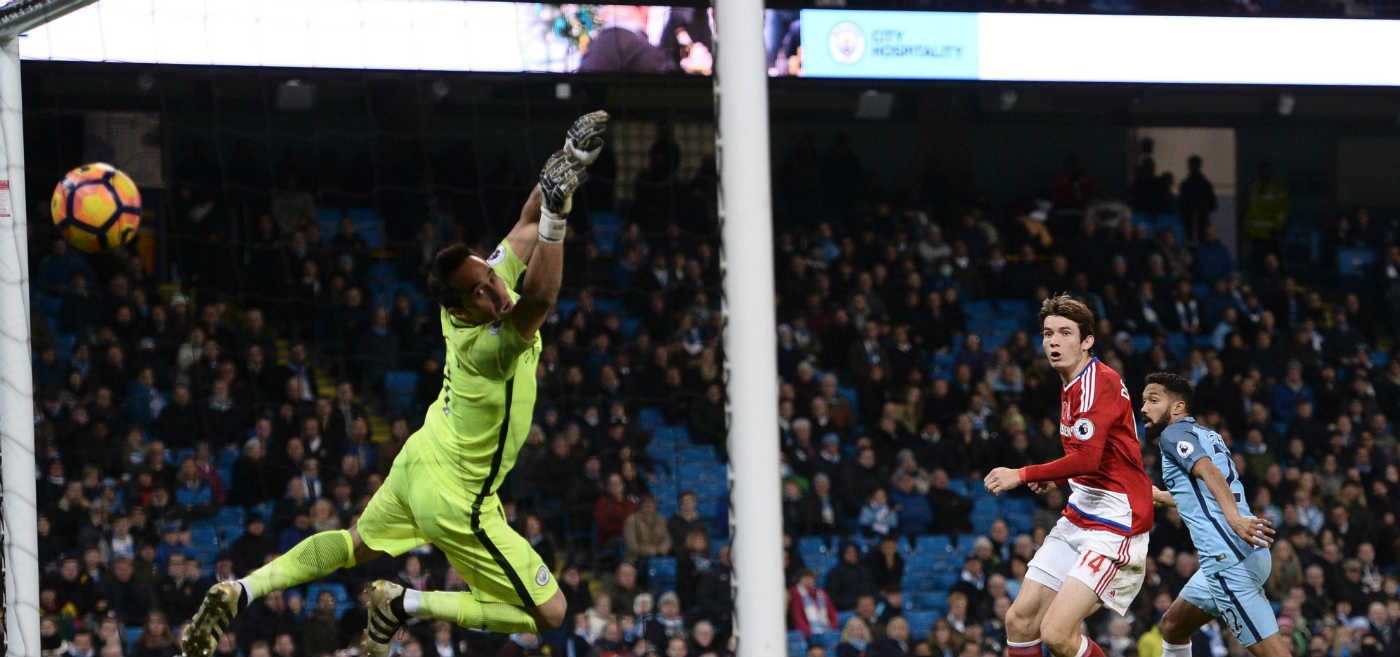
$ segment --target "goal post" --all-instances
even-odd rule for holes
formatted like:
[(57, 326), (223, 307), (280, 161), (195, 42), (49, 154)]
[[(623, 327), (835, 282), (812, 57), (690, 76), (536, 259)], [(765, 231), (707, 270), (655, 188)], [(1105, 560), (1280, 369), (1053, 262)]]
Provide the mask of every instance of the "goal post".
[(0, 512), (0, 564), (4, 579), (4, 654), (8, 657), (27, 657), (39, 654), (39, 609), (36, 495), (30, 319), (28, 287), (29, 276), (23, 145), (23, 132), (19, 40), (0, 37), (0, 496), (4, 496)]
[(783, 596), (785, 592), (782, 559), (782, 523), (780, 501), (777, 370), (768, 112), (768, 83), (763, 28), (764, 8), (762, 0), (716, 0), (716, 73), (714, 82), (725, 322), (724, 343), (727, 377), (731, 490), (736, 627), (739, 657), (770, 657), (787, 653)]

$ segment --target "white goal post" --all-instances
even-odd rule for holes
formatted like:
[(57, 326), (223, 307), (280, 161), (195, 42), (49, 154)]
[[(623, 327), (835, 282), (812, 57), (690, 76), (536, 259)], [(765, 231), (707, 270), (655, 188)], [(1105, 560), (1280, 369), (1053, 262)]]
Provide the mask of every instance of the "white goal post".
[(19, 48), (16, 39), (0, 39), (0, 465), (0, 496), (0, 544), (4, 582), (5, 656), (22, 657), (39, 654), (39, 635), (37, 527), (32, 384), (26, 211)]
[(778, 395), (768, 112), (768, 83), (763, 25), (764, 0), (715, 0), (716, 37), (716, 149), (718, 153), (725, 325), (724, 342), (728, 397), (733, 577), (739, 657), (770, 657), (787, 654), (779, 472)]
[(92, 3), (97, 0), (19, 0), (0, 3), (0, 571), (3, 575), (4, 636), (0, 638), (0, 651), (7, 657), (31, 657), (40, 653), (37, 524), (30, 315), (27, 221), (19, 35), (26, 30)]

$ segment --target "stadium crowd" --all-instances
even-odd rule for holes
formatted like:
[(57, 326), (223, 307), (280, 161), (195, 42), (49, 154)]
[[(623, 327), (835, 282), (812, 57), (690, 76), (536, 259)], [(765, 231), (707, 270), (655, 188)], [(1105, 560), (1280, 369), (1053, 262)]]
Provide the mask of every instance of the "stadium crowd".
[[(1167, 188), (1163, 213), (1134, 215), (1088, 196), (1091, 182), (1075, 169), (1046, 184), (1050, 203), (929, 215), (925, 206), (851, 188), (851, 171), (799, 156), (778, 175), (777, 292), (784, 520), (790, 652), (809, 655), (1001, 655), (1005, 636), (1001, 618), (1064, 499), (1060, 492), (992, 498), (980, 489), (982, 472), (1048, 460), (1058, 452), (1055, 423), (1059, 382), (1041, 358), (1033, 308), (1051, 291), (1069, 290), (1099, 315), (1097, 354), (1122, 374), (1135, 398), (1148, 371), (1179, 370), (1196, 385), (1196, 416), (1229, 438), (1253, 508), (1279, 527), (1269, 591), (1297, 656), (1400, 656), (1400, 471), (1395, 434), (1400, 398), (1400, 230), (1358, 209), (1337, 222), (1326, 250), (1370, 250), (1375, 262), (1357, 278), (1279, 258), (1277, 225), (1250, 234), (1251, 266), (1241, 269), (1210, 229), (1178, 221), (1191, 195)], [(183, 283), (152, 275), (134, 250), (89, 257), (35, 235), (35, 372), (43, 656), (170, 657), (175, 634), (213, 580), (244, 574), (316, 530), (350, 526), (442, 384), (438, 311), (422, 301), (423, 267), (446, 238), (435, 222), (395, 249), (372, 249), (358, 222), (319, 212), (311, 194), (286, 192), (249, 221), (242, 271), (216, 270), (217, 241), (175, 240)], [(569, 244), (566, 299), (546, 329), (537, 423), (502, 494), (509, 518), (556, 570), (573, 620), (548, 636), (487, 636), (438, 623), (410, 625), (395, 640), (403, 655), (527, 654), (698, 657), (732, 653), (719, 289), (712, 168), (686, 181), (666, 168), (638, 179), (631, 207), (620, 214), (603, 208)], [(366, 623), (361, 584), (385, 576), (419, 588), (464, 588), (438, 553), (427, 547), (339, 574), (333, 582), (260, 598), (221, 641), (219, 655), (317, 657), (355, 645)], [(1114, 657), (1161, 654), (1157, 620), (1198, 563), (1180, 517), (1159, 511), (1144, 588), (1128, 617), (1095, 616), (1093, 634)], [(173, 226), (196, 225), (212, 203), (196, 194), (176, 206)], [(1214, 623), (1197, 636), (1197, 655), (1236, 654)], [(1156, 444), (1142, 445), (1150, 475), (1160, 476)]]

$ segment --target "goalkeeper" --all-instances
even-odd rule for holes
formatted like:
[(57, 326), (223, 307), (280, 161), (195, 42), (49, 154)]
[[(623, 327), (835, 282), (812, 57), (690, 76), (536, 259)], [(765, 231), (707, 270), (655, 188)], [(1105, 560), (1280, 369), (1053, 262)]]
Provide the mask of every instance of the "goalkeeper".
[(436, 253), (429, 276), (429, 293), (441, 305), (440, 318), (448, 352), (441, 395), (428, 409), (423, 426), (409, 440), (354, 527), (315, 534), (241, 580), (215, 583), (182, 634), (181, 647), (185, 657), (209, 657), (235, 615), (255, 599), (272, 591), (294, 587), (387, 554), (397, 556), (427, 542), (437, 546), (471, 588), (470, 592), (416, 591), (382, 580), (373, 582), (364, 655), (385, 657), (396, 629), (411, 616), (448, 620), (464, 627), (504, 633), (537, 633), (561, 626), (567, 603), (545, 562), (507, 522), (495, 492), (513, 465), (531, 426), (536, 394), (536, 367), (542, 347), (538, 330), (556, 302), (561, 283), (566, 220), (573, 196), (602, 147), (609, 115), (600, 110), (578, 118), (568, 131), (564, 148), (550, 157), (514, 228), (485, 260), (459, 242)]

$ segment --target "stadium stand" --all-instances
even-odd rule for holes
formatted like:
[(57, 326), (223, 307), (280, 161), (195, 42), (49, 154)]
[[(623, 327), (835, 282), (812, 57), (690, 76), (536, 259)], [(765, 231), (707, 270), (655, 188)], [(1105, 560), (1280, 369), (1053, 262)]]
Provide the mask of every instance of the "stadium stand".
[[(1115, 223), (1080, 219), (1084, 207), (1058, 206), (1044, 244), (1029, 210), (936, 215), (849, 189), (838, 167), (810, 173), (816, 188), (779, 187), (778, 304), (787, 579), (791, 587), (809, 569), (840, 615), (833, 627), (818, 605), (800, 610), (818, 631), (788, 633), (789, 653), (869, 654), (897, 615), (908, 621), (908, 654), (1000, 655), (1005, 634), (999, 619), (1064, 498), (986, 495), (979, 478), (989, 467), (1045, 461), (1058, 450), (1053, 423), (1059, 384), (1038, 353), (1036, 302), (1055, 290), (1080, 294), (1101, 316), (1099, 354), (1135, 388), (1149, 370), (1187, 373), (1198, 390), (1198, 418), (1229, 435), (1254, 506), (1280, 528), (1270, 591), (1299, 654), (1390, 655), (1399, 649), (1400, 468), (1395, 436), (1400, 397), (1400, 232), (1395, 221), (1358, 213), (1326, 246), (1337, 266), (1328, 272), (1279, 258), (1280, 241), (1253, 240), (1247, 267), (1237, 267), (1211, 237), (1188, 240), (1170, 211)], [(423, 295), (422, 257), (445, 242), (432, 221), (405, 241), (373, 209), (337, 207), (288, 185), (257, 211), (218, 218), (250, 229), (238, 241), (195, 231), (192, 216), (209, 199), (196, 190), (175, 205), (171, 262), (155, 271), (129, 251), (91, 259), (42, 236), (33, 239), (36, 419), (46, 655), (89, 639), (104, 654), (169, 657), (171, 635), (211, 580), (243, 574), (314, 530), (349, 526), (442, 383), (439, 320)], [(570, 244), (569, 291), (545, 331), (538, 423), (503, 491), (507, 514), (558, 571), (575, 622), (545, 637), (496, 637), (419, 624), (399, 637), (451, 655), (521, 652), (646, 654), (680, 636), (686, 655), (726, 654), (731, 615), (717, 235), (708, 207), (714, 181), (704, 176), (667, 184), (667, 203), (645, 206), (658, 193), (639, 180), (632, 204), (594, 203), (593, 232)], [(464, 586), (435, 550), (425, 548), (255, 603), (222, 642), (220, 655), (309, 655), (355, 644), (366, 621), (357, 596), (365, 580), (382, 576), (436, 589)], [(1189, 538), (1174, 511), (1162, 511), (1154, 530), (1147, 582), (1124, 628), (1096, 616), (1093, 630), (1114, 655), (1147, 654), (1165, 604), (1195, 568)], [(637, 584), (620, 575), (628, 535), (599, 542), (592, 517), (607, 478), (620, 473), (630, 498), (657, 497), (673, 552), (640, 559)], [(814, 197), (831, 209), (827, 222), (798, 221), (799, 209)], [(1198, 654), (1224, 654), (1226, 638), (1209, 627)], [(1156, 445), (1142, 445), (1150, 473), (1160, 474)], [(702, 620), (717, 630), (709, 640), (693, 629)]]

